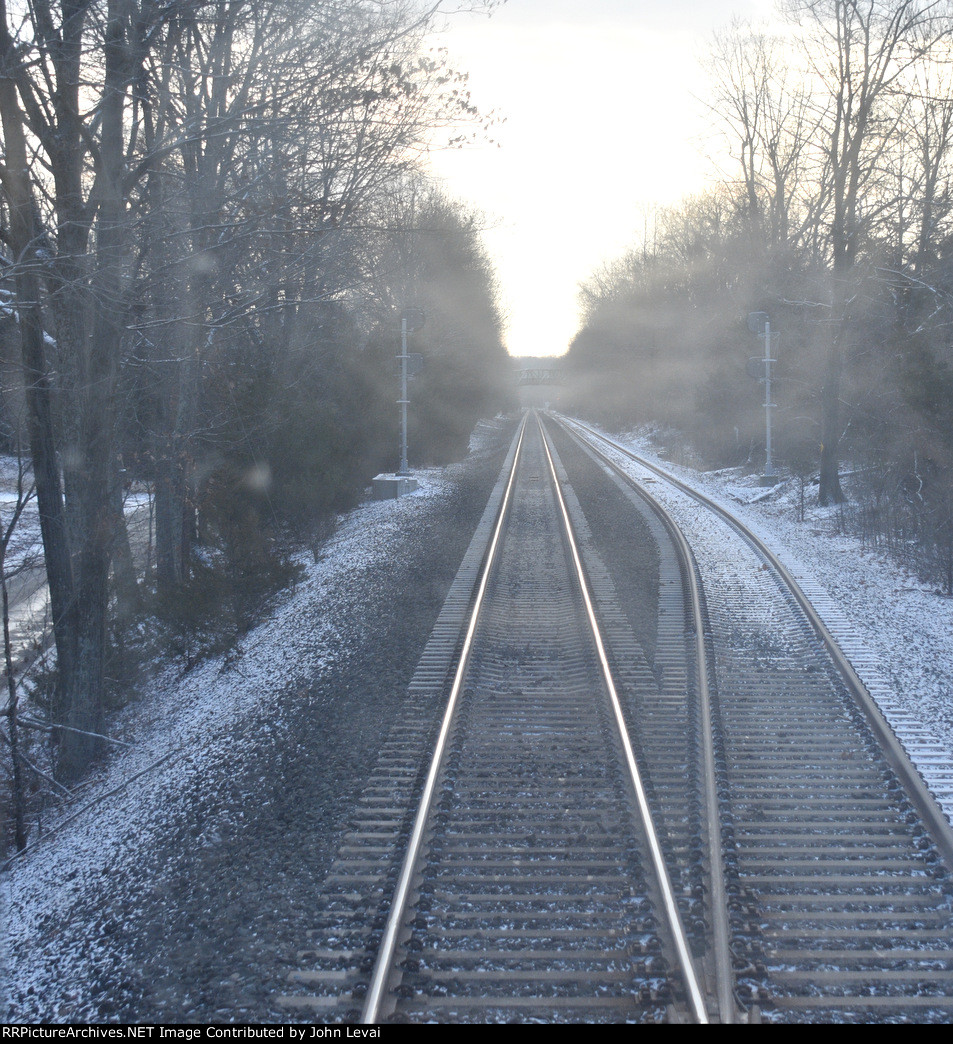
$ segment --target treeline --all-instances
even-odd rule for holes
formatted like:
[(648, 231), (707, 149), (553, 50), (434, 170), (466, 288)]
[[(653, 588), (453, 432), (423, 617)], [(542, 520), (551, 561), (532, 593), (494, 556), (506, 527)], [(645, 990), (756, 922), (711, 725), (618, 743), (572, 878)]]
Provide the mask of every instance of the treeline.
[(767, 312), (774, 338), (775, 459), (809, 483), (815, 481), (822, 506), (844, 501), (843, 462), (849, 462), (853, 517), (872, 544), (892, 546), (953, 594), (953, 376), (950, 369), (953, 308), (953, 77), (953, 11), (948, 3), (923, 0), (803, 0), (786, 5), (786, 31), (776, 36), (738, 23), (716, 39), (708, 60), (712, 122), (721, 127), (734, 167), (705, 194), (653, 215), (642, 242), (625, 257), (594, 274), (580, 290), (585, 319), (567, 358), (575, 377), (576, 404), (614, 425), (649, 423), (678, 429), (709, 465), (765, 463), (763, 388), (744, 373), (748, 358), (763, 354), (763, 340), (747, 331), (747, 314)]
[[(3, 417), (9, 449), (19, 440), (32, 459), (51, 602), (56, 664), (53, 716), (58, 779), (72, 781), (100, 749), (110, 641), (143, 611), (188, 624), (197, 613), (247, 627), (262, 594), (292, 573), (284, 554), (290, 538), (319, 535), (331, 514), (352, 503), (376, 471), (396, 466), (398, 449), (395, 368), (402, 307), (421, 306), (429, 319), (410, 347), (427, 355), (412, 455), (420, 462), (459, 454), (479, 414), (502, 406), (507, 368), (493, 281), (474, 218), (427, 183), (417, 170), (427, 147), (480, 130), (465, 84), (428, 41), (441, 6), (378, 0), (43, 0), (9, 6), (0, 0), (0, 231), (3, 301), (14, 323), (22, 365), (22, 417)], [(136, 480), (154, 492), (155, 568), (145, 588), (137, 579), (122, 509), (123, 489)], [(5, 739), (16, 733), (16, 694), (11, 686)]]

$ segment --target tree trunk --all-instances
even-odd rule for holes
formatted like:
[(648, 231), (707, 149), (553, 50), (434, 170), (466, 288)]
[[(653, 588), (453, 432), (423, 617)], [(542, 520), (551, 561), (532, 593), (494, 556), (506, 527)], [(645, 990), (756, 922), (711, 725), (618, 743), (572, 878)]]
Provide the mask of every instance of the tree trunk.
[[(0, 591), (2, 595), (2, 613), (5, 668), (7, 679), (8, 719), (8, 735), (12, 764), (12, 798), (14, 821), (15, 843), (18, 852), (23, 851), (27, 844), (26, 815), (26, 795), (20, 746), (18, 717), (18, 695), (14, 669), (9, 619), (9, 602), (5, 563), (6, 540), (0, 552)], [(4, 849), (0, 841), (0, 855)]]
[(157, 587), (160, 595), (168, 595), (186, 580), (185, 562), (182, 543), (184, 524), (186, 485), (182, 462), (174, 448), (177, 441), (174, 435), (164, 440), (166, 446), (157, 456), (155, 492), (155, 543)]
[(120, 616), (130, 620), (139, 609), (140, 601), (136, 570), (124, 510), (122, 485), (117, 474), (113, 474), (112, 490), (110, 495), (111, 527), (113, 533), (112, 554), (112, 569)]
[(94, 734), (102, 732), (109, 571), (115, 536), (111, 494), (114, 487), (114, 393), (123, 330), (123, 273), (126, 250), (125, 204), (122, 192), (124, 91), (127, 75), (123, 10), (126, 0), (109, 0), (105, 48), (105, 74), (102, 110), (101, 164), (90, 197), (97, 205), (95, 269), (92, 280), (93, 318), (91, 336), (85, 340), (78, 396), (79, 473), (75, 479), (83, 538), (77, 554), (76, 595), (78, 605), (76, 665), (71, 681), (70, 726), (61, 748), (60, 771), (65, 779), (75, 779), (102, 750), (102, 740)]
[(839, 449), (841, 430), (841, 411), (840, 394), (842, 369), (841, 336), (845, 320), (841, 319), (837, 324), (832, 323), (827, 362), (821, 395), (821, 406), (822, 410), (820, 472), (818, 503), (823, 506), (843, 502), (844, 498), (839, 477)]
[(65, 723), (69, 700), (61, 681), (70, 675), (75, 661), (75, 621), (76, 609), (66, 515), (57, 456), (52, 402), (53, 386), (47, 361), (40, 288), (35, 256), (35, 211), (30, 187), (23, 119), (14, 80), (17, 58), (7, 28), (5, 4), (0, 0), (0, 117), (4, 137), (6, 166), (3, 170), (3, 189), (9, 208), (9, 244), (17, 263), (15, 279), (27, 413), (27, 423), (50, 600), (59, 680), (53, 708), (54, 722)]

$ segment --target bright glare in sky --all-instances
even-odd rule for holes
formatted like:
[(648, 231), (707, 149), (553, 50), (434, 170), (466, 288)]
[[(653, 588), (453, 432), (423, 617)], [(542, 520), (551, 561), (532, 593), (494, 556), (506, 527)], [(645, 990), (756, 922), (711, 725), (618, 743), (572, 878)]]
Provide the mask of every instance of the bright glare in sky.
[(711, 116), (704, 111), (705, 80), (697, 58), (706, 51), (713, 32), (738, 17), (756, 20), (771, 14), (771, 0), (509, 0), (492, 15), (455, 14), (437, 43), (448, 48), (454, 66), (469, 73), (472, 99), (482, 112), (494, 111), (506, 121), (493, 130), (493, 142), (433, 153), (430, 165), (449, 193), (486, 215), (485, 242), (497, 269), (507, 322), (506, 343), (512, 355), (561, 355), (578, 329), (577, 288), (602, 262), (619, 256), (636, 243), (652, 205), (669, 205), (703, 189), (711, 164)]

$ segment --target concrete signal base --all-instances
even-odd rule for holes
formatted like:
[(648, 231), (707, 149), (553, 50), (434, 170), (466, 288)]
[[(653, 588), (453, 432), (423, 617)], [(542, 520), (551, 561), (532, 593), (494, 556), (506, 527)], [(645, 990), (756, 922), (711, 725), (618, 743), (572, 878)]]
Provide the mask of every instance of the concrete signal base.
[(393, 474), (380, 474), (372, 479), (373, 496), (375, 500), (395, 499), (412, 492), (418, 488), (418, 483), (416, 479), (410, 476)]

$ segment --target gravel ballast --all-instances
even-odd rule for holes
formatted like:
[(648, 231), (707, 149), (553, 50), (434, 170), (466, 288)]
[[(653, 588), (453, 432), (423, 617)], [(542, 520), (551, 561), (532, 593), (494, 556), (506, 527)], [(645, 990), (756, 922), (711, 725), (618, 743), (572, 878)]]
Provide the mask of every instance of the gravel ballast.
[(170, 669), (111, 728), (135, 749), (114, 758), (85, 789), (85, 801), (128, 784), (43, 840), (0, 879), (0, 919), (5, 923), (0, 952), (0, 1009), (6, 1022), (267, 1022), (283, 1018), (275, 1004), (312, 924), (326, 873), (377, 752), (407, 698), (406, 688), (499, 470), (514, 423), (500, 420), (479, 426), (470, 456), (462, 464), (420, 472), (421, 490), (397, 501), (368, 502), (344, 517), (317, 564), (302, 556), (305, 576), (229, 658), (206, 662), (184, 675)]
[(658, 550), (647, 526), (612, 479), (561, 429), (554, 428), (552, 437), (570, 482), (581, 504), (596, 547), (613, 580), (621, 606), (650, 664), (654, 661), (658, 622), (659, 568)]

